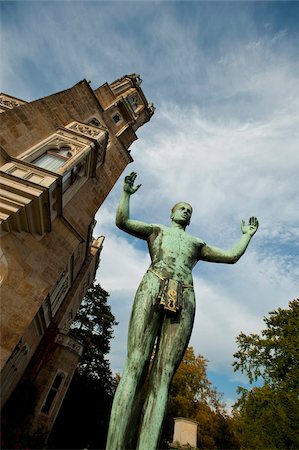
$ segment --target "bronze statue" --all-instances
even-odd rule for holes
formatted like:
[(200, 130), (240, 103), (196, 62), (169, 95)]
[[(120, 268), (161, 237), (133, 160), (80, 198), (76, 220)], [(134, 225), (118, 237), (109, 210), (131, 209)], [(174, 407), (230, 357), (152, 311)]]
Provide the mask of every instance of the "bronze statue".
[[(133, 433), (138, 432), (137, 450), (156, 450), (159, 442), (160, 433), (167, 403), (169, 387), (174, 374), (181, 361), (188, 344), (192, 330), (195, 312), (195, 297), (193, 288), (192, 269), (199, 260), (213, 262), (231, 264), (237, 262), (244, 253), (252, 237), (258, 229), (258, 219), (251, 217), (247, 226), (242, 220), (242, 237), (229, 252), (206, 244), (199, 238), (190, 235), (184, 230), (191, 220), (192, 208), (190, 204), (183, 202), (178, 203), (172, 208), (171, 217), (172, 222), (171, 227), (155, 224), (149, 224), (130, 219), (129, 208), (130, 196), (138, 190), (140, 185), (134, 186), (137, 174), (133, 172), (125, 178), (123, 193), (117, 210), (116, 223), (119, 228), (132, 235), (147, 241), (151, 259), (151, 263), (137, 290), (129, 325), (127, 362), (114, 398), (107, 441), (107, 450), (123, 450), (131, 447), (130, 440)], [(149, 384), (144, 405), (140, 404), (140, 392), (146, 377), (155, 344), (155, 354), (149, 377)]]

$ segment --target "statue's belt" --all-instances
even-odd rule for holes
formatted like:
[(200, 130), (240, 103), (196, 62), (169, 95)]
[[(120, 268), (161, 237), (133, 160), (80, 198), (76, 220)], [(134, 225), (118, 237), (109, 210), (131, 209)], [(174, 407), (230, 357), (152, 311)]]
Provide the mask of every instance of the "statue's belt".
[(151, 272), (158, 277), (161, 281), (160, 289), (158, 296), (159, 304), (159, 308), (167, 312), (174, 314), (178, 313), (182, 309), (183, 305), (183, 290), (187, 288), (192, 288), (193, 290), (193, 285), (189, 284), (184, 284), (175, 280), (169, 278), (165, 278), (155, 271), (149, 267), (148, 272)]

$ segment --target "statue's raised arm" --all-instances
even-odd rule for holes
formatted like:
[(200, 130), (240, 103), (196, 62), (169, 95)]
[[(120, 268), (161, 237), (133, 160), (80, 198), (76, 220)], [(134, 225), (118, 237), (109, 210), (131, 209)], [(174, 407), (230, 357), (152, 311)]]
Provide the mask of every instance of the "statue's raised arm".
[(118, 207), (116, 215), (116, 223), (117, 227), (121, 229), (134, 236), (138, 237), (142, 239), (147, 239), (153, 231), (152, 225), (143, 222), (130, 219), (130, 197), (140, 188), (141, 184), (134, 186), (137, 175), (134, 171), (130, 175), (126, 176), (124, 182), (123, 191)]
[(247, 226), (243, 220), (241, 226), (242, 233), (242, 237), (230, 250), (226, 251), (220, 249), (209, 245), (205, 245), (202, 249), (200, 259), (206, 261), (210, 262), (225, 263), (232, 264), (237, 262), (244, 253), (252, 237), (256, 232), (259, 225), (258, 221), (256, 217), (250, 217), (248, 225)]

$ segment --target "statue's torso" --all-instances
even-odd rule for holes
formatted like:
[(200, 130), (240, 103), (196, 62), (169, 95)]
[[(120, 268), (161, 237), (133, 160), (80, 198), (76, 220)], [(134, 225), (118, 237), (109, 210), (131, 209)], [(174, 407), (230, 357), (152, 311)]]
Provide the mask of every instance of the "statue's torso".
[(186, 233), (183, 229), (166, 227), (161, 225), (153, 225), (154, 230), (148, 239), (148, 244), (151, 257), (152, 260), (151, 267), (164, 277), (172, 278), (183, 283), (192, 283), (192, 270), (200, 257), (201, 248), (205, 243), (201, 240)]

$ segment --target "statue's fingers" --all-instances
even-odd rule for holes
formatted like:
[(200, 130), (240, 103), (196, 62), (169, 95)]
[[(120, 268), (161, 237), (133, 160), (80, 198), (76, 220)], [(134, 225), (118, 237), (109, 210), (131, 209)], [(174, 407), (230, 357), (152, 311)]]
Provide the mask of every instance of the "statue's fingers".
[(135, 191), (136, 192), (141, 186), (141, 184), (140, 184), (136, 186)]
[(128, 174), (130, 175), (125, 176), (125, 179), (124, 179), (126, 183), (130, 183), (131, 181), (132, 173)]

